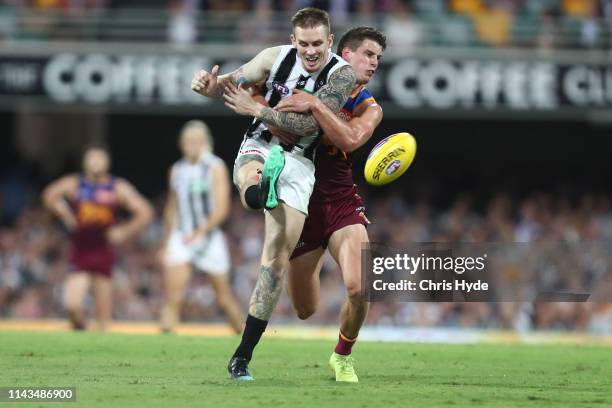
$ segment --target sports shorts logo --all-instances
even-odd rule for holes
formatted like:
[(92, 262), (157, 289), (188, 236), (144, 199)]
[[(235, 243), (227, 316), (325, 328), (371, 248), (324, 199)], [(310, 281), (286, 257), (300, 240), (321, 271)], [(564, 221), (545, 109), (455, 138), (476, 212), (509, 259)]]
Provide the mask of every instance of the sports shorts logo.
[(401, 161), (399, 160), (395, 160), (385, 169), (385, 173), (388, 175), (391, 175), (397, 171), (401, 166)]
[(255, 149), (248, 149), (250, 150), (245, 150), (241, 151), (242, 156), (243, 155), (251, 154), (263, 156), (265, 155), (259, 150)]
[(291, 94), (291, 90), (285, 85), (283, 83), (277, 82), (273, 82), (272, 85), (275, 91), (279, 93), (281, 97), (285, 97)]

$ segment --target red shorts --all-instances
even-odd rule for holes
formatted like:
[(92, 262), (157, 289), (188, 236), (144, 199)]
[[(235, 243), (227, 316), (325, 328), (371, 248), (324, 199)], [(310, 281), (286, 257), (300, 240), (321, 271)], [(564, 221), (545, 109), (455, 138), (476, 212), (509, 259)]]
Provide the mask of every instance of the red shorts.
[(310, 200), (308, 209), (309, 213), (304, 225), (303, 230), (297, 245), (290, 259), (293, 259), (320, 247), (326, 249), (330, 238), (333, 233), (347, 226), (358, 224), (368, 225), (363, 200), (357, 193), (357, 188), (354, 186), (352, 194), (344, 198), (332, 201), (324, 202)]
[(71, 267), (74, 272), (87, 272), (91, 274), (104, 276), (109, 278), (112, 276), (112, 272), (115, 262), (115, 255), (113, 249), (109, 247), (100, 247), (102, 248), (86, 249), (79, 249), (73, 248), (71, 253), (70, 260)]

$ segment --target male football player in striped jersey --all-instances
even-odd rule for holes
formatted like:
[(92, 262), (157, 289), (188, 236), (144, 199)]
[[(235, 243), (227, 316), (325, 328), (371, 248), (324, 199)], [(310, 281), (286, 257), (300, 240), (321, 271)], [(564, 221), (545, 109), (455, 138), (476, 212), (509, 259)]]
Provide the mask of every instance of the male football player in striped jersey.
[[(289, 267), (289, 258), (298, 241), (308, 210), (308, 203), (314, 184), (314, 151), (319, 141), (321, 128), (311, 113), (280, 112), (272, 108), (295, 89), (304, 89), (314, 93), (334, 112), (338, 112), (348, 99), (356, 81), (354, 71), (344, 60), (329, 51), (333, 42), (328, 15), (325, 11), (313, 8), (305, 8), (297, 12), (292, 19), (293, 31), (290, 45), (268, 48), (239, 69), (229, 74), (217, 76), (218, 66), (213, 67), (212, 72), (201, 71), (194, 76), (191, 89), (207, 97), (225, 97), (226, 105), (239, 114), (255, 117), (253, 123), (246, 133), (234, 166), (234, 181), (240, 192), (241, 199), (245, 207), (253, 209), (265, 208), (265, 233), (260, 274), (251, 298), (248, 316), (241, 343), (232, 357), (228, 367), (231, 377), (238, 380), (253, 380), (247, 368), (254, 350), (266, 328), (282, 289), (283, 278)], [(248, 92), (239, 85), (253, 85), (265, 82), (267, 107), (252, 101)], [(272, 135), (268, 128), (269, 124), (299, 135), (297, 143), (287, 144)], [(237, 96), (240, 91), (247, 92), (248, 99)]]
[[(338, 115), (331, 111), (316, 97), (300, 91), (278, 104), (277, 109), (282, 112), (311, 112), (324, 131), (324, 137), (315, 157), (316, 179), (314, 190), (309, 203), (309, 213), (299, 243), (292, 256), (288, 287), (296, 311), (300, 319), (307, 319), (317, 310), (320, 288), (319, 275), (326, 247), (340, 267), (347, 292), (347, 298), (341, 310), (339, 340), (329, 362), (335, 373), (336, 380), (342, 382), (357, 382), (351, 351), (367, 314), (368, 304), (364, 301), (361, 288), (361, 244), (369, 241), (365, 227), (368, 223), (363, 202), (353, 181), (350, 154), (368, 141), (383, 118), (382, 110), (365, 86), (376, 72), (379, 60), (386, 46), (386, 37), (376, 29), (368, 27), (357, 27), (344, 34), (338, 45), (337, 51), (354, 69), (358, 81), (350, 97)], [(291, 135), (278, 132), (278, 137), (292, 141)]]
[(230, 257), (224, 235), (220, 227), (229, 215), (231, 186), (226, 165), (223, 160), (213, 154), (213, 142), (209, 128), (204, 122), (193, 120), (186, 123), (181, 130), (179, 142), (183, 157), (172, 166), (169, 176), (169, 191), (164, 213), (164, 233), (162, 241), (164, 272), (165, 302), (161, 315), (162, 332), (172, 332), (179, 319), (183, 293), (191, 277), (193, 269), (207, 274), (216, 296), (217, 302), (225, 312), (235, 333), (242, 332), (242, 311), (232, 291), (228, 276), (230, 268)]

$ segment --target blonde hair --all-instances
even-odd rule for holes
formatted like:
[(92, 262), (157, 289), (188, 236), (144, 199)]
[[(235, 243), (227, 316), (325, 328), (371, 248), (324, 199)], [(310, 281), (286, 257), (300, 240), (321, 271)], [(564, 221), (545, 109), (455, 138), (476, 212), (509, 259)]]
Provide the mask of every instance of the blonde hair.
[(192, 129), (200, 130), (203, 137), (204, 145), (204, 150), (212, 153), (214, 149), (214, 141), (210, 129), (206, 123), (200, 120), (190, 120), (184, 124), (180, 132), (181, 136), (181, 141), (184, 136), (185, 132)]

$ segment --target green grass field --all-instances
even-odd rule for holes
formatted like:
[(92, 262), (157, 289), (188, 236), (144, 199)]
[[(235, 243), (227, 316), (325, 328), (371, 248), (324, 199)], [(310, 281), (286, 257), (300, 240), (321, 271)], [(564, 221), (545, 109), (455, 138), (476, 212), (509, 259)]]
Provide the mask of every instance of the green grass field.
[[(274, 406), (301, 407), (380, 407), (391, 406), (414, 407), (490, 407), (612, 407), (612, 349), (603, 346), (550, 345), (442, 345), (371, 343), (363, 342), (357, 345), (354, 353), (361, 382), (355, 385), (335, 384), (326, 363), (331, 352), (332, 342), (263, 339), (250, 367), (257, 381), (250, 383), (237, 383), (229, 380), (224, 366), (237, 343), (238, 338), (217, 338), (79, 333), (30, 333), (0, 332), (0, 386), (74, 386), (77, 390), (77, 402), (63, 404), (69, 407), (247, 407)], [(35, 406), (56, 407), (61, 404), (36, 403), (0, 404), (0, 406)]]

